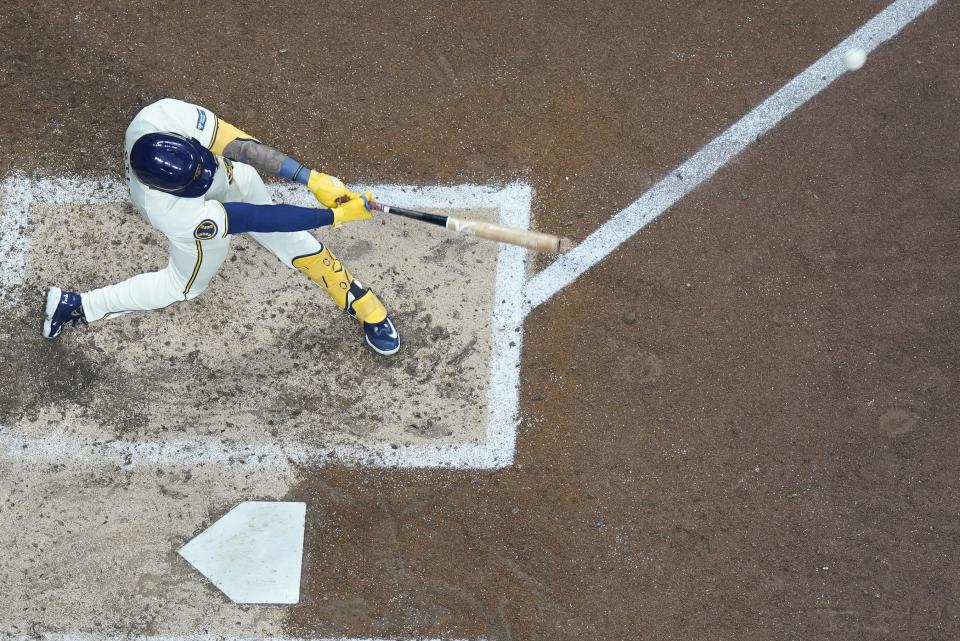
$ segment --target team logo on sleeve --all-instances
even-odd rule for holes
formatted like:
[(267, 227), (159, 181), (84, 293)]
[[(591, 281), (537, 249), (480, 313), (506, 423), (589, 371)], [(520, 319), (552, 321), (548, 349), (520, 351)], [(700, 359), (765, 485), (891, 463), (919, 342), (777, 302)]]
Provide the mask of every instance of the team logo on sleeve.
[(218, 227), (216, 223), (209, 219), (205, 219), (198, 224), (193, 233), (194, 238), (198, 240), (207, 240), (215, 238), (218, 233)]
[(196, 127), (200, 131), (204, 130), (207, 119), (207, 115), (202, 109), (198, 107), (197, 110), (198, 115)]

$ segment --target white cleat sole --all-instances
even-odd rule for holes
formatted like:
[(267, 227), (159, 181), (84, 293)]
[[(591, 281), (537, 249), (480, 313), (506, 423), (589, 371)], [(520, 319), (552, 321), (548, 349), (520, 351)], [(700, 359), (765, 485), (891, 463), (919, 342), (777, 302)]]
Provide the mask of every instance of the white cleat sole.
[(382, 350), (376, 347), (369, 339), (365, 337), (365, 339), (369, 347), (374, 351), (379, 354), (387, 356), (392, 355), (398, 352), (400, 348), (399, 343), (396, 348), (388, 351)]
[(51, 285), (48, 289), (46, 300), (45, 317), (42, 334), (46, 338), (51, 339), (57, 337), (51, 334), (53, 317), (59, 305), (60, 299), (62, 295), (62, 289)]

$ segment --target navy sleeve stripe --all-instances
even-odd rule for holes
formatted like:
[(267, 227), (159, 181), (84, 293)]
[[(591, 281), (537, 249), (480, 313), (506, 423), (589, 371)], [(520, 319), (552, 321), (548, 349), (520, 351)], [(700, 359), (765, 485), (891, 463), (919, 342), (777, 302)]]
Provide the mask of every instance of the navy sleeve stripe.
[(228, 234), (235, 234), (250, 232), (287, 232), (308, 230), (333, 224), (333, 212), (328, 209), (301, 207), (283, 204), (273, 205), (258, 205), (246, 203), (223, 203), (228, 219)]

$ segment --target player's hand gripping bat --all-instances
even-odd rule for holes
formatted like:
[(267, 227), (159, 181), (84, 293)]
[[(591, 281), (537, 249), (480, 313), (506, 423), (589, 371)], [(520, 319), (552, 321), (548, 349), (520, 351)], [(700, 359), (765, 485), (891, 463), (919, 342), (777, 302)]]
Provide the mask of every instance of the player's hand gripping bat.
[(416, 211), (387, 205), (374, 201), (371, 205), (373, 210), (392, 214), (444, 227), (457, 233), (464, 234), (525, 247), (536, 251), (558, 253), (569, 249), (574, 245), (569, 239), (544, 233), (520, 229), (479, 221)]

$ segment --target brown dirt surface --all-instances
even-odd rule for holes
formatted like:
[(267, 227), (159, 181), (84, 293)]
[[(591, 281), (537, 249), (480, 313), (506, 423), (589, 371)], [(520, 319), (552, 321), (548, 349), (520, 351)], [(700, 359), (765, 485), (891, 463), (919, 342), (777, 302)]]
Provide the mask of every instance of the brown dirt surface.
[[(742, 157), (526, 320), (518, 450), (515, 466), (493, 473), (306, 468), (288, 498), (308, 501), (308, 533), (303, 600), (290, 614), (287, 633), (513, 639), (960, 639), (960, 489), (958, 483), (960, 228), (960, 54), (952, 25), (960, 24), (960, 3), (942, 2), (871, 56), (862, 71), (842, 78), (746, 151)], [(531, 181), (537, 228), (581, 239), (886, 5), (885, 0), (826, 2), (460, 2), (248, 3), (51, 3), (14, 1), (0, 15), (1, 171), (119, 176), (122, 133), (131, 115), (150, 100), (172, 95), (201, 103), (266, 141), (346, 179), (425, 183)]]

